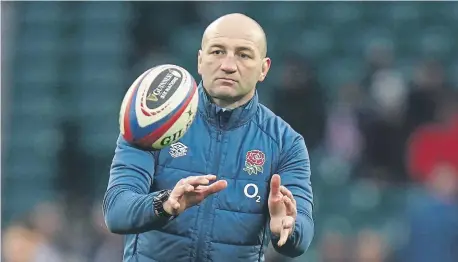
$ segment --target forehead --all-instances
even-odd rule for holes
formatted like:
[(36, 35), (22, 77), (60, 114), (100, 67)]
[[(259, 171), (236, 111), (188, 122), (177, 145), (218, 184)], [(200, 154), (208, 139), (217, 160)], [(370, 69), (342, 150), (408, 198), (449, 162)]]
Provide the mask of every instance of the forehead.
[(255, 51), (259, 51), (259, 46), (255, 43), (252, 41), (240, 38), (218, 37), (213, 37), (215, 38), (208, 39), (207, 44), (206, 43), (207, 48), (217, 47), (221, 47), (229, 49), (245, 49)]
[(246, 30), (242, 30), (233, 26), (228, 26), (224, 27), (219, 27), (215, 28), (207, 33), (205, 37), (203, 42), (208, 46), (219, 45), (227, 47), (236, 48), (249, 48), (254, 50), (259, 51), (262, 46), (261, 38), (258, 31), (248, 29)]

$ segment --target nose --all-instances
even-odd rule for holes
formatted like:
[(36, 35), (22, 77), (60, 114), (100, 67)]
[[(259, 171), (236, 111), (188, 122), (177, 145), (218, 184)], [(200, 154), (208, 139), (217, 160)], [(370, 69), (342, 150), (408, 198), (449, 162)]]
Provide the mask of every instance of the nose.
[(228, 74), (232, 74), (232, 73), (236, 72), (237, 68), (236, 62), (235, 61), (234, 56), (230, 55), (226, 55), (222, 60), (221, 65), (221, 70)]

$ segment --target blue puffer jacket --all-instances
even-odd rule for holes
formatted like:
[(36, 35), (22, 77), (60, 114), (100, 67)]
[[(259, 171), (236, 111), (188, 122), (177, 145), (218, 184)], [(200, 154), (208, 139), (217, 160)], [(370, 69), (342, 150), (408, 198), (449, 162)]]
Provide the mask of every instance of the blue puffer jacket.
[[(259, 103), (257, 93), (247, 106), (233, 110), (232, 113), (224, 112), (209, 100), (203, 88), (199, 85), (199, 109), (194, 122), (183, 138), (176, 144), (157, 152), (142, 151), (131, 146), (120, 136), (118, 140), (107, 189), (103, 203), (103, 208), (106, 224), (111, 232), (125, 235), (124, 262), (207, 262), (264, 261), (264, 250), (271, 237), (276, 250), (285, 255), (293, 257), (303, 254), (307, 249), (313, 237), (314, 227), (312, 216), (313, 197), (310, 179), (310, 164), (307, 150), (303, 138), (281, 119)], [(176, 218), (169, 222), (155, 216), (152, 201), (155, 192), (164, 189), (172, 189), (182, 177), (212, 174), (228, 181), (228, 187), (222, 191), (209, 197), (198, 205), (186, 210)], [(269, 214), (267, 204), (271, 175), (276, 173), (281, 176), (282, 182), (293, 194), (297, 202), (298, 215), (295, 226), (295, 231), (283, 247), (276, 246), (277, 238), (269, 233)]]

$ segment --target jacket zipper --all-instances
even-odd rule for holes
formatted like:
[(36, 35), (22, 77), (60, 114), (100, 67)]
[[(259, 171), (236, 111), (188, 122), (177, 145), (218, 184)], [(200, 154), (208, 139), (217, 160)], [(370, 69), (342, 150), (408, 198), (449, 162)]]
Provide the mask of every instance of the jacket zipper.
[[(207, 218), (212, 206), (213, 206), (214, 195), (210, 195), (203, 207), (202, 222), (202, 226), (199, 233), (198, 239), (198, 243), (196, 255), (196, 259), (195, 261), (199, 262), (204, 261), (205, 254), (202, 254), (202, 250), (205, 245), (205, 234), (209, 229), (208, 227), (210, 224)], [(216, 142), (217, 140), (216, 146), (217, 150), (216, 151), (216, 165), (214, 169), (215, 170), (214, 175), (218, 176), (219, 168), (220, 167), (221, 149), (222, 131), (218, 128)]]

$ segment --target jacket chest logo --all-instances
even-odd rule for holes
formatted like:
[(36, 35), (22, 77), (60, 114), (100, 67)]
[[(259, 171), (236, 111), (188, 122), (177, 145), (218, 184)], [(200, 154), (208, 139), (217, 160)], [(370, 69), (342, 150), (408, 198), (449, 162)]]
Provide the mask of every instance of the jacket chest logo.
[(245, 162), (245, 167), (243, 170), (247, 172), (250, 175), (256, 175), (263, 172), (263, 166), (265, 162), (265, 155), (262, 151), (258, 150), (251, 150), (247, 152)]
[(169, 153), (173, 158), (181, 157), (186, 155), (187, 153), (188, 147), (180, 142), (176, 142), (170, 146)]

